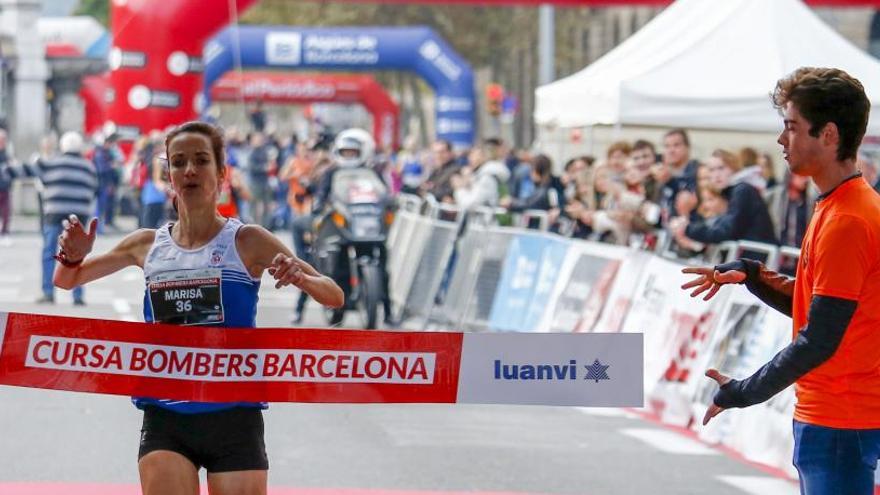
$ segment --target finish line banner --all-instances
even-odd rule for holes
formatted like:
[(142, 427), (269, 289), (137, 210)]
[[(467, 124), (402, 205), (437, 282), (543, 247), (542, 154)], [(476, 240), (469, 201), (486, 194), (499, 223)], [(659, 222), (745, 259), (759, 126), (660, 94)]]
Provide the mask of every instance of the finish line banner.
[(247, 401), (252, 402), (535, 404), (622, 407), (643, 406), (643, 343), (641, 334), (478, 334), (270, 328), (238, 329), (136, 323), (42, 315), (0, 312), (0, 385), (205, 402)]

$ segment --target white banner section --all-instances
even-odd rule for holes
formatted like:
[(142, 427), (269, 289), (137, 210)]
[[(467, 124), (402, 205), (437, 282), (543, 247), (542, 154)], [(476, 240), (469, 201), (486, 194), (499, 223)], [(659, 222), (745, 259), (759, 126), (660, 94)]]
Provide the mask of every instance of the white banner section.
[(491, 334), (464, 334), (460, 370), (457, 403), (502, 404), (540, 404), (564, 406), (612, 407), (642, 407), (644, 402), (643, 371), (643, 335), (638, 333), (618, 334), (540, 334), (508, 333), (503, 335)]
[(7, 319), (7, 312), (0, 312), (0, 351), (2, 351), (5, 335)]

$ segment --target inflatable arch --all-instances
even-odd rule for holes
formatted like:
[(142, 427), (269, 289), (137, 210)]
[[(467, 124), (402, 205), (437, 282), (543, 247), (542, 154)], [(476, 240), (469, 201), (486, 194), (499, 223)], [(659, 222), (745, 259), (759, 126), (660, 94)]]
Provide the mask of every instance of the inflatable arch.
[(408, 70), (418, 74), (435, 90), (437, 138), (448, 140), (458, 147), (467, 147), (473, 144), (475, 126), (475, 100), (473, 74), (469, 65), (428, 27), (350, 27), (320, 28), (242, 26), (224, 29), (206, 44), (204, 54), (204, 97), (209, 101), (211, 88), (225, 73), (236, 67), (308, 70), (364, 71), (379, 70)]
[(83, 125), (85, 133), (90, 135), (96, 132), (103, 130), (103, 126), (107, 118), (108, 98), (111, 94), (109, 79), (109, 74), (104, 74), (87, 76), (82, 79), (82, 83), (79, 95), (82, 99), (84, 103), (84, 121)]
[(194, 118), (201, 112), (198, 104), (202, 88), (202, 50), (206, 40), (258, 0), (232, 0), (221, 2), (210, 0), (164, 0), (160, 2), (125, 0), (111, 0), (111, 22), (112, 46), (108, 58), (111, 71), (110, 83), (114, 91), (114, 98), (108, 109), (107, 117), (115, 126), (121, 137), (130, 138), (155, 129), (162, 129)]
[(384, 89), (373, 77), (366, 75), (338, 75), (334, 74), (316, 75), (295, 74), (282, 72), (246, 72), (242, 73), (228, 72), (210, 88), (211, 101), (243, 101), (247, 102), (260, 101), (271, 103), (300, 104), (316, 102), (343, 103), (361, 103), (373, 117), (373, 133), (376, 143), (385, 150), (396, 149), (399, 145), (399, 108)]

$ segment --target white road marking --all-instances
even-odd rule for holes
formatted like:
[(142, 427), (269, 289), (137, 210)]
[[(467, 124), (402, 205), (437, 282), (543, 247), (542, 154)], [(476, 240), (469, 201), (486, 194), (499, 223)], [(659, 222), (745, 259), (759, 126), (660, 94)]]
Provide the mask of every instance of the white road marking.
[(674, 432), (661, 429), (648, 429), (634, 428), (632, 429), (621, 429), (620, 433), (633, 437), (647, 444), (656, 449), (666, 453), (684, 455), (720, 455), (717, 451), (708, 447), (701, 443)]
[(21, 283), (24, 279), (21, 275), (0, 275), (0, 284), (17, 284)]
[(739, 476), (725, 475), (723, 476), (716, 476), (719, 480), (735, 487), (750, 495), (762, 495), (766, 494), (783, 495), (798, 495), (800, 492), (798, 485), (792, 481), (776, 478), (757, 476)]

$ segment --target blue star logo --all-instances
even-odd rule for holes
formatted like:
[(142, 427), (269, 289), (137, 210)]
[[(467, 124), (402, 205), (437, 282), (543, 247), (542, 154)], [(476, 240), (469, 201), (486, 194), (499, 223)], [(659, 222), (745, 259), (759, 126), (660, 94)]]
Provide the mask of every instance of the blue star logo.
[(611, 366), (601, 364), (597, 358), (592, 365), (583, 365), (587, 369), (587, 373), (584, 380), (593, 380), (597, 383), (601, 380), (611, 380), (607, 373), (607, 369)]

